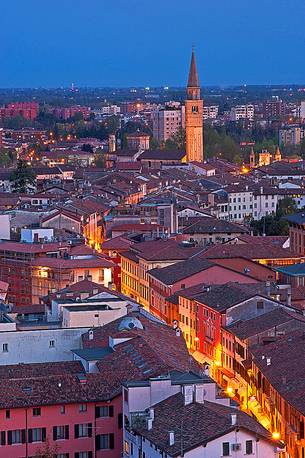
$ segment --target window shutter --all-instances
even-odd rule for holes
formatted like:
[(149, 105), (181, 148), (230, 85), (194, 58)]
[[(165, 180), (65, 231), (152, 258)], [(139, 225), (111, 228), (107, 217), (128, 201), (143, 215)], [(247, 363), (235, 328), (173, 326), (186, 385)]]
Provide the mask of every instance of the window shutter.
[(12, 443), (12, 431), (8, 431), (8, 445), (11, 445)]
[(79, 458), (79, 454), (77, 451), (74, 455), (75, 458)]
[(113, 417), (114, 411), (114, 410), (113, 406), (109, 406), (109, 417)]
[(89, 423), (88, 426), (88, 437), (92, 437), (92, 423)]
[(22, 443), (24, 443), (22, 444), (26, 443), (26, 431), (24, 428), (21, 432)]
[(79, 426), (80, 425), (76, 424), (74, 426), (74, 434), (75, 438), (79, 438)]
[(1, 445), (6, 445), (6, 435), (5, 431), (2, 431), (1, 434)]
[(32, 429), (29, 429), (28, 432), (28, 442), (31, 443), (32, 443)]
[(100, 418), (100, 408), (96, 406), (95, 409), (95, 418)]
[(123, 425), (123, 415), (124, 414), (120, 413), (118, 415), (118, 428), (121, 429), (122, 429)]
[(112, 433), (110, 434), (109, 435), (109, 447), (110, 449), (114, 449), (114, 434)]
[(46, 440), (46, 428), (42, 428), (42, 441), (45, 442)]
[(90, 451), (88, 453), (88, 458), (93, 458), (93, 453), (94, 452)]
[(57, 439), (57, 427), (55, 426), (53, 426), (53, 440), (56, 441)]
[(95, 445), (96, 451), (100, 450), (100, 435), (96, 435), (95, 440)]
[(65, 425), (65, 439), (69, 439), (69, 425)]

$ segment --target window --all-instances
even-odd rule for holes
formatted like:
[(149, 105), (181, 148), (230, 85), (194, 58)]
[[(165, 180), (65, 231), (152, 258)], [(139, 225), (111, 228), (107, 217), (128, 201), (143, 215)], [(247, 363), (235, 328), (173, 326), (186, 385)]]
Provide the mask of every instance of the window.
[(8, 352), (8, 343), (4, 343), (2, 346), (3, 352)]
[(69, 426), (67, 425), (62, 425), (60, 426), (54, 426), (53, 429), (53, 439), (54, 441), (58, 440), (69, 439)]
[(41, 414), (41, 408), (33, 408), (33, 416), (40, 416)]
[(79, 452), (75, 453), (75, 458), (92, 458), (92, 451), (82, 451), (84, 452)]
[(92, 436), (92, 424), (90, 423), (88, 424), (78, 424), (74, 425), (74, 428), (75, 438), (90, 437)]
[(60, 408), (60, 412), (61, 414), (65, 414), (65, 407), (63, 404)]
[(124, 443), (124, 453), (127, 455), (129, 455), (129, 442), (125, 440)]
[(264, 303), (261, 299), (261, 301), (258, 301), (257, 304), (257, 309), (263, 309), (264, 307)]
[(113, 417), (113, 406), (98, 406), (100, 407), (96, 407), (95, 414), (96, 418), (105, 417)]
[(25, 443), (25, 430), (11, 430), (13, 431), (8, 431), (8, 443), (9, 445), (14, 444), (18, 444)]
[(80, 404), (79, 407), (79, 412), (86, 412), (87, 410), (87, 404)]
[(10, 410), (6, 410), (6, 419), (10, 419)]
[(230, 454), (230, 444), (229, 442), (225, 442), (223, 443), (222, 444), (222, 456), (229, 456)]
[(43, 440), (43, 434), (42, 432), (43, 428), (32, 428), (34, 429), (30, 430), (29, 429), (29, 434), (32, 430), (32, 440), (29, 439), (29, 442), (42, 442)]
[(55, 346), (55, 341), (54, 340), (50, 340), (49, 343), (49, 348), (54, 348)]
[(252, 440), (247, 440), (246, 443), (246, 453), (247, 455), (251, 455), (253, 452), (253, 444)]
[(114, 447), (114, 434), (102, 434), (96, 436), (96, 448), (97, 450), (106, 449), (113, 449)]

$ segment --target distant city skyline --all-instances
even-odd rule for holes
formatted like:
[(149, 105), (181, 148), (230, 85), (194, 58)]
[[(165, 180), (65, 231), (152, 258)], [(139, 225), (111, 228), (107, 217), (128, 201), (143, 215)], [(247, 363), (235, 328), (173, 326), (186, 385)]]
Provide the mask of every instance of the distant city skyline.
[(305, 13), (305, 4), (303, 0), (259, 0), (252, 2), (241, 0), (220, 0), (213, 2), (198, 0), (187, 2), (183, 0), (136, 0), (109, 2), (102, 0), (91, 0), (85, 3), (77, 0), (53, 0), (52, 5), (47, 7), (37, 0), (22, 1), (18, 0), (4, 0), (1, 6), (0, 51), (0, 88), (25, 87), (69, 87), (73, 81), (77, 87), (185, 87), (192, 45), (195, 46), (201, 86), (223, 86), (267, 84), (305, 84), (305, 63), (302, 57), (305, 51), (305, 30), (303, 24)]

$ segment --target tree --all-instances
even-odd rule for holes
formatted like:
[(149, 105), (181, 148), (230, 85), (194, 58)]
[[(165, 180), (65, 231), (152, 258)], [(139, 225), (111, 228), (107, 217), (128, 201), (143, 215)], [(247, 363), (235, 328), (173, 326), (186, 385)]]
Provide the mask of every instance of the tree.
[(300, 146), (300, 154), (304, 160), (305, 156), (305, 138), (303, 138), (303, 139)]
[(290, 197), (286, 197), (279, 201), (275, 215), (268, 215), (264, 217), (257, 221), (251, 221), (251, 227), (255, 235), (264, 235), (284, 236), (288, 235), (289, 231), (289, 226), (287, 222), (284, 217), (290, 214), (297, 212), (297, 206), (294, 200)]
[(55, 455), (56, 457), (59, 451), (59, 447), (57, 444), (53, 445), (50, 442), (49, 438), (46, 438), (46, 440), (42, 446), (41, 446), (36, 449), (35, 458), (54, 458)]
[(150, 140), (150, 149), (153, 150), (158, 150), (156, 149), (160, 148), (160, 144), (159, 143), (156, 139), (155, 137), (151, 137)]
[(281, 217), (289, 215), (297, 212), (298, 210), (296, 203), (291, 197), (284, 197), (286, 198), (280, 200), (278, 203), (276, 213), (277, 217), (281, 218)]
[(10, 181), (12, 182), (12, 186), (13, 192), (26, 193), (31, 187), (35, 186), (35, 182), (36, 178), (34, 171), (29, 167), (26, 161), (22, 160), (18, 160), (17, 169), (13, 171), (10, 177)]
[(95, 155), (95, 166), (99, 168), (105, 168), (106, 166), (106, 161), (105, 154), (101, 153)]
[(12, 165), (15, 162), (16, 158), (16, 153), (14, 150), (10, 149), (8, 149), (0, 148), (0, 167), (8, 167)]
[(89, 144), (83, 144), (81, 149), (82, 151), (92, 153), (93, 151), (92, 146)]

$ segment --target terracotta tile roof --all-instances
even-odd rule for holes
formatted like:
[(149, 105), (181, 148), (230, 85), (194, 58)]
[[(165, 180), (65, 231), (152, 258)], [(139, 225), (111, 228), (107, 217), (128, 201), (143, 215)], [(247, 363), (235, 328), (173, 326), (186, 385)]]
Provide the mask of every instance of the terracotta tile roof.
[[(183, 394), (179, 393), (155, 405), (154, 406), (154, 417), (152, 429), (148, 431), (145, 426), (134, 426), (135, 431), (143, 436), (157, 446), (158, 449), (172, 457), (181, 456), (181, 446), (184, 453), (203, 445), (234, 430), (236, 426), (232, 426), (231, 414), (235, 414), (237, 418), (237, 425), (241, 429), (250, 432), (255, 436), (262, 437), (272, 442), (271, 434), (257, 421), (245, 413), (234, 408), (211, 402), (198, 403), (194, 402), (184, 406)], [(175, 440), (174, 445), (169, 446), (169, 431), (174, 431)]]
[(30, 253), (37, 254), (42, 253), (55, 252), (65, 248), (69, 247), (69, 244), (60, 242), (52, 243), (45, 243), (41, 244), (37, 243), (27, 243), (8, 241), (2, 241), (0, 244), (0, 251), (8, 251), (22, 253)]
[(268, 330), (272, 329), (276, 329), (277, 326), (290, 322), (293, 320), (298, 320), (302, 325), (302, 321), (305, 329), (305, 320), (302, 316), (295, 313), (294, 314), (287, 312), (284, 308), (279, 307), (269, 312), (257, 317), (241, 322), (237, 322), (227, 327), (229, 331), (241, 339), (246, 339), (250, 337), (255, 336)]
[[(144, 329), (132, 329), (120, 330), (119, 325), (125, 317), (117, 320), (101, 328), (94, 328), (94, 340), (89, 340), (88, 333), (84, 335), (83, 340), (84, 348), (108, 348), (109, 337), (128, 338), (132, 339), (115, 346), (113, 352), (105, 351), (97, 365), (99, 372), (85, 374), (79, 362), (48, 363), (6, 366), (0, 366), (0, 376), (1, 387), (0, 408), (7, 408), (81, 402), (94, 402), (111, 399), (121, 393), (121, 386), (123, 382), (134, 380), (145, 380), (162, 374), (166, 375), (172, 370), (200, 372), (200, 367), (189, 354), (183, 336), (177, 336), (174, 330), (155, 319), (151, 320), (139, 313), (134, 313), (127, 316), (140, 320)], [(79, 374), (85, 379), (85, 384), (80, 381)]]
[(139, 156), (138, 160), (142, 161), (143, 160), (148, 160), (155, 161), (153, 160), (162, 161), (181, 161), (185, 155), (185, 151), (165, 150), (146, 150)]
[(267, 296), (261, 292), (257, 283), (253, 284), (242, 284), (235, 282), (229, 282), (222, 285), (210, 285), (208, 290), (196, 296), (195, 300), (200, 303), (207, 305), (207, 306), (216, 310), (219, 312), (223, 312), (235, 305), (239, 303), (247, 300), (258, 295), (263, 296)]
[(108, 240), (105, 240), (102, 244), (102, 250), (112, 250), (123, 251), (127, 250), (131, 246), (133, 242), (125, 237), (119, 236)]
[(215, 218), (209, 217), (192, 217), (184, 220), (185, 226), (182, 233), (189, 234), (195, 234), (218, 233), (247, 233), (248, 231), (245, 227), (223, 220)]
[(207, 259), (201, 259), (198, 257), (193, 258), (185, 261), (179, 262), (169, 266), (162, 268), (155, 268), (148, 271), (149, 275), (167, 285), (171, 285), (179, 281), (189, 277), (202, 271), (207, 270), (216, 265)]
[[(267, 345), (263, 345), (250, 349), (254, 357), (254, 362), (272, 385), (284, 399), (305, 416), (305, 399), (304, 395), (305, 389), (305, 358), (304, 331), (300, 330), (292, 332), (273, 343)], [(270, 358), (270, 365), (267, 365), (267, 357)]]
[(181, 241), (173, 239), (169, 239), (165, 240), (160, 240), (150, 241), (134, 244), (131, 249), (134, 252), (141, 258), (148, 260), (182, 260), (187, 259), (203, 250), (201, 248), (186, 244)]
[(266, 244), (255, 244), (248, 243), (246, 244), (218, 245), (207, 249), (204, 254), (204, 256), (210, 259), (237, 257), (241, 257), (250, 259), (254, 260), (263, 259), (276, 259), (291, 258), (298, 259), (301, 257), (297, 254), (292, 252), (288, 249), (277, 246), (274, 246)]
[(77, 245), (73, 247), (71, 247), (70, 252), (69, 251), (70, 256), (94, 255), (96, 252), (96, 251), (87, 245), (83, 244), (84, 245)]
[(40, 266), (54, 268), (70, 269), (81, 268), (108, 268), (115, 267), (115, 264), (111, 261), (105, 258), (99, 256), (95, 256), (87, 259), (77, 259), (61, 258), (41, 257), (37, 258), (32, 261), (32, 266)]

